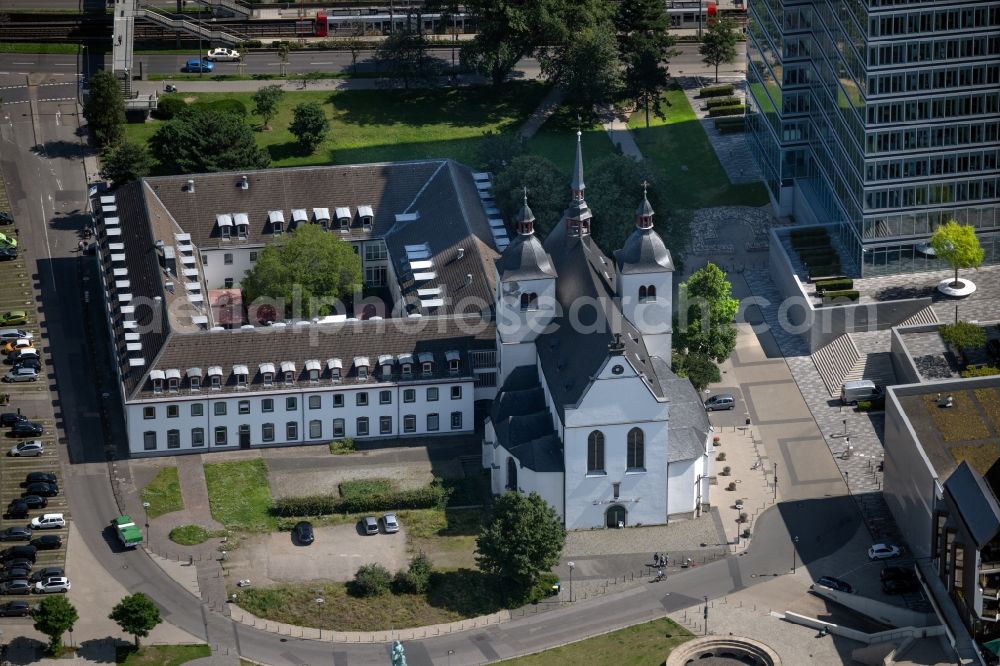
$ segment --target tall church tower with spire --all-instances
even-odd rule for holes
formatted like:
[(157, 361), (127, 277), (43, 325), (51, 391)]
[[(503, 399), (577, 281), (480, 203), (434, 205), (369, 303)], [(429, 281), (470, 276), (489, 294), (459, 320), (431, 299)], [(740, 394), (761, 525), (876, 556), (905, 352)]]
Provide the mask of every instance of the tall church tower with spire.
[(583, 171), (582, 144), (581, 144), (582, 134), (578, 129), (577, 134), (576, 157), (573, 178), (570, 185), (571, 189), (571, 202), (564, 214), (564, 221), (567, 237), (579, 237), (589, 235), (591, 224), (592, 214), (584, 198), (585, 190)]
[(672, 356), (672, 277), (674, 266), (671, 255), (660, 236), (653, 228), (653, 210), (646, 194), (646, 184), (644, 183), (643, 199), (635, 214), (635, 228), (622, 249), (615, 252), (617, 296), (620, 300), (622, 314), (643, 336), (649, 355), (661, 357), (669, 366)]

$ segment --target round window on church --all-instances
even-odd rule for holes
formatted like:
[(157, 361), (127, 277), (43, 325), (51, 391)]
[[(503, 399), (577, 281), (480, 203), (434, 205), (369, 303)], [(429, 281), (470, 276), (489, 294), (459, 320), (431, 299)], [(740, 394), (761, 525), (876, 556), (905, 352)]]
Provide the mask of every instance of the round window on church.
[(615, 365), (612, 369), (612, 373), (616, 375), (621, 375), (624, 371), (624, 369), (622, 365)]

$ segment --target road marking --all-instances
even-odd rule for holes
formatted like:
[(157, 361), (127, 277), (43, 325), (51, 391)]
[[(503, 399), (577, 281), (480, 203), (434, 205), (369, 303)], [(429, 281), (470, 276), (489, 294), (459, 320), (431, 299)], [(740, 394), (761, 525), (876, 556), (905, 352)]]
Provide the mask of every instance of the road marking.
[(323, 62), (311, 62), (308, 64), (313, 65), (331, 65), (335, 63), (331, 61), (328, 61), (330, 62), (325, 61)]
[[(278, 62), (273, 62), (275, 63), (266, 63), (267, 65), (272, 66), (280, 65), (282, 63)], [(16, 62), (15, 64), (17, 64)]]
[(14, 62), (11, 64), (20, 65), (35, 65), (35, 63), (33, 62)]
[(52, 63), (53, 66), (71, 67), (75, 67), (77, 65), (74, 63)]
[(40, 195), (40, 206), (42, 215), (43, 229), (45, 240), (47, 257), (50, 270), (50, 278), (52, 281), (52, 285), (53, 291), (57, 293), (57, 284), (55, 280), (52, 258), (51, 249), (49, 245), (48, 226), (48, 221), (45, 214), (44, 201), (42, 195)]

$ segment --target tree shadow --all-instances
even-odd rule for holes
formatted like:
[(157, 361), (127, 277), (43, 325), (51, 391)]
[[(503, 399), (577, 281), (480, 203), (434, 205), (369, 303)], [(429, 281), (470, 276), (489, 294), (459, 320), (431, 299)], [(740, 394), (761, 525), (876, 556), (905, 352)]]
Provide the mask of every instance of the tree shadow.
[(273, 162), (302, 157), (306, 156), (299, 145), (297, 141), (292, 141), (281, 144), (276, 144), (267, 146), (267, 150)]
[(500, 582), (495, 576), (471, 569), (464, 568), (452, 571), (436, 571), (431, 575), (427, 601), (429, 605), (455, 612), (467, 617), (489, 614), (506, 607), (504, 593)]
[(35, 145), (30, 149), (36, 154), (42, 154), (50, 158), (80, 159), (95, 154), (87, 145), (79, 142), (62, 140), (54, 140)]
[(15, 665), (24, 665), (37, 663), (45, 654), (46, 644), (41, 641), (31, 638), (20, 636), (11, 639), (7, 645), (4, 655), (5, 662)]

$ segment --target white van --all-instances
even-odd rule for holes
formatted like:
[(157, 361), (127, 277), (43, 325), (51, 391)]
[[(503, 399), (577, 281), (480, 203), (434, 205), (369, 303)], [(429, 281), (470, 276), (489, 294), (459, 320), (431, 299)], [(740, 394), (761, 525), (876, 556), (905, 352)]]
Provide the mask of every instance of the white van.
[(875, 383), (870, 380), (857, 380), (853, 381), (844, 382), (842, 386), (840, 398), (843, 405), (854, 405), (861, 401), (875, 400), (883, 396), (883, 392)]

